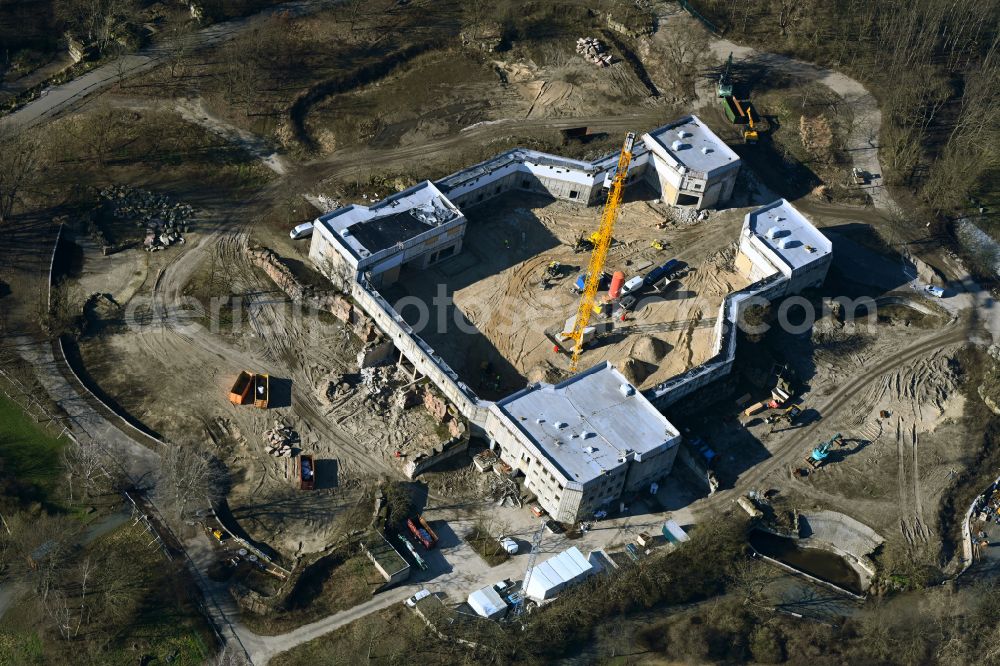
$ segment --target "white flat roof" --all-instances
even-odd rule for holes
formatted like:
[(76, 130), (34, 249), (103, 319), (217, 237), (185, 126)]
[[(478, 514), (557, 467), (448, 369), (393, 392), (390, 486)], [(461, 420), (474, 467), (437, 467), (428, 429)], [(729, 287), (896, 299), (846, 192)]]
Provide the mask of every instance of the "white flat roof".
[(695, 115), (691, 115), (646, 133), (643, 138), (648, 138), (647, 143), (655, 152), (665, 153), (680, 165), (687, 167), (691, 170), (708, 174), (716, 170), (739, 162), (740, 158), (734, 151)]
[(555, 593), (560, 591), (566, 586), (582, 579), (594, 572), (594, 566), (582, 554), (577, 547), (574, 546), (561, 552), (538, 565), (530, 571), (530, 578), (526, 595), (540, 601), (549, 598), (550, 593)]
[(348, 249), (356, 258), (361, 259), (409, 240), (438, 226), (461, 216), (460, 212), (431, 181), (424, 181), (414, 186), (388, 197), (369, 207), (353, 204), (336, 210), (318, 218), (316, 223), (328, 229), (340, 245)]
[(610, 363), (604, 362), (557, 385), (535, 384), (496, 403), (496, 408), (533, 441), (555, 465), (561, 469), (568, 480), (584, 483), (624, 464), (618, 459), (632, 452), (640, 455), (653, 450), (678, 437), (678, 432), (662, 414)]
[(480, 615), (484, 617), (491, 618), (498, 613), (504, 611), (507, 607), (506, 603), (492, 586), (488, 586), (475, 591), (469, 595), (467, 600), (470, 606)]
[(748, 227), (758, 240), (787, 263), (794, 270), (812, 262), (832, 252), (832, 243), (793, 206), (786, 199), (780, 199), (746, 214)]

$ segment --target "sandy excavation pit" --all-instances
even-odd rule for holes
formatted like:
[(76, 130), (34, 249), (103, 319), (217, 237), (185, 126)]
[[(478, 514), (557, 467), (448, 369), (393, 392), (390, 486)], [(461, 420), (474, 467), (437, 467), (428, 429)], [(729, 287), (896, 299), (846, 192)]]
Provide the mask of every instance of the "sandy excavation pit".
[[(573, 252), (577, 237), (591, 234), (599, 223), (600, 207), (584, 207), (532, 195), (512, 194), (466, 212), (469, 220), (462, 253), (425, 271), (403, 270), (398, 283), (382, 291), (417, 332), (481, 396), (494, 399), (535, 381), (558, 381), (569, 374), (569, 356), (554, 352), (552, 337), (577, 310), (580, 297), (571, 287), (589, 260), (589, 252)], [(693, 270), (681, 280), (681, 287), (667, 296), (645, 295), (624, 322), (594, 316), (591, 322), (608, 322), (612, 328), (583, 353), (579, 367), (588, 367), (604, 360), (612, 361), (642, 389), (651, 386), (711, 357), (713, 329), (723, 296), (748, 284), (731, 266), (742, 213), (739, 209), (711, 214), (707, 220), (690, 222), (681, 219), (687, 214), (653, 202), (648, 192), (636, 193), (623, 207), (606, 267), (607, 272), (621, 270), (629, 277), (640, 275), (672, 258), (681, 258)], [(541, 286), (549, 262), (560, 262), (563, 274), (546, 289)], [(664, 251), (652, 247), (653, 241), (667, 242)]]

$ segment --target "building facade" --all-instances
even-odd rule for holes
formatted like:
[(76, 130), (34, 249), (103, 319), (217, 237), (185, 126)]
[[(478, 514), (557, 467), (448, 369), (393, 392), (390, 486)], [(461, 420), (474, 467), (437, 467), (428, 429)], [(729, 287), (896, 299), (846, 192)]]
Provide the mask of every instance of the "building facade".
[(739, 156), (704, 124), (697, 116), (691, 115), (642, 135), (643, 142), (649, 153), (650, 168), (646, 169), (646, 179), (659, 191), (663, 201), (671, 205), (692, 207), (698, 210), (714, 207), (729, 200), (732, 195), (741, 164)]
[(624, 494), (644, 490), (671, 471), (681, 436), (667, 419), (610, 364), (605, 362), (555, 385), (535, 384), (495, 403), (487, 416), (486, 431), (501, 459), (524, 476), (525, 487), (536, 495), (538, 503), (551, 515), (561, 522), (573, 522), (590, 517), (598, 510), (612, 508), (612, 503)]

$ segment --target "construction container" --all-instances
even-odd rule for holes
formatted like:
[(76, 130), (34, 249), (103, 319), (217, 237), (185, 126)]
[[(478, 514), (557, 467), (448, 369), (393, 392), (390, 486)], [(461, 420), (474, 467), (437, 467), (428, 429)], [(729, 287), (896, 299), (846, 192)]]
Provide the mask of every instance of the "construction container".
[(254, 378), (253, 374), (247, 371), (242, 371), (238, 376), (233, 385), (230, 392), (229, 397), (230, 402), (236, 405), (240, 405), (247, 404), (251, 399), (251, 393)]
[(303, 454), (298, 457), (299, 462), (300, 490), (311, 490), (315, 488), (315, 473), (314, 460), (312, 456)]
[(746, 115), (746, 111), (739, 101), (731, 96), (721, 98), (721, 102), (726, 116), (733, 124), (747, 124), (748, 120)]
[(617, 298), (621, 295), (621, 291), (625, 281), (625, 274), (621, 271), (617, 271), (613, 273), (609, 289), (609, 297), (613, 299)]
[(254, 376), (254, 403), (257, 408), (267, 409), (269, 404), (269, 375), (265, 374), (258, 374)]

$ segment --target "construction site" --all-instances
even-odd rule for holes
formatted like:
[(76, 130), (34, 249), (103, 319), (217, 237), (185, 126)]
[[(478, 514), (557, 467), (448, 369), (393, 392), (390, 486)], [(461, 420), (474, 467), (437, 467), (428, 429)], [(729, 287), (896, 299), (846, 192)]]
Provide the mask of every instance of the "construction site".
[[(21, 354), (44, 368), (54, 354), (65, 378), (112, 430), (158, 454), (177, 449), (195, 453), (218, 474), (212, 494), (199, 488), (180, 527), (200, 569), (224, 572), (210, 584), (226, 612), (247, 621), (231, 630), (265, 661), (280, 651), (401, 602), (435, 630), (476, 617), (508, 629), (563, 597), (683, 545), (725, 517), (749, 521), (742, 543), (759, 558), (796, 577), (788, 610), (827, 622), (808, 607), (815, 590), (831, 591), (842, 604), (856, 604), (899, 583), (885, 572), (909, 558), (947, 551), (948, 574), (973, 563), (946, 527), (953, 489), (974, 451), (964, 422), (977, 393), (967, 388), (972, 347), (1000, 333), (986, 296), (949, 257), (936, 264), (875, 233), (899, 234), (870, 133), (879, 106), (854, 80), (712, 37), (684, 95), (650, 94), (667, 79), (666, 43), (702, 27), (691, 15), (663, 10), (669, 22), (636, 32), (582, 8), (602, 29), (564, 40), (559, 52), (481, 49), (501, 37), (485, 25), (467, 34), (456, 70), (471, 77), (464, 89), (437, 70), (450, 55), (427, 46), (411, 67), (331, 93), (294, 119), (309, 151), (276, 149), (201, 98), (175, 102), (183, 119), (233, 143), (268, 176), (238, 192), (158, 194), (154, 175), (97, 189), (97, 208), (86, 224), (60, 226), (50, 277), (49, 307), (67, 321), (47, 346)], [(821, 113), (846, 164), (795, 159), (814, 142)], [(806, 183), (835, 171), (850, 201), (782, 179), (790, 163)], [(150, 100), (119, 94), (111, 100), (143, 111)], [(392, 106), (391, 113), (369, 122), (371, 108)], [(4, 283), (24, 291), (4, 267)], [(9, 308), (11, 320), (36, 314)]]

